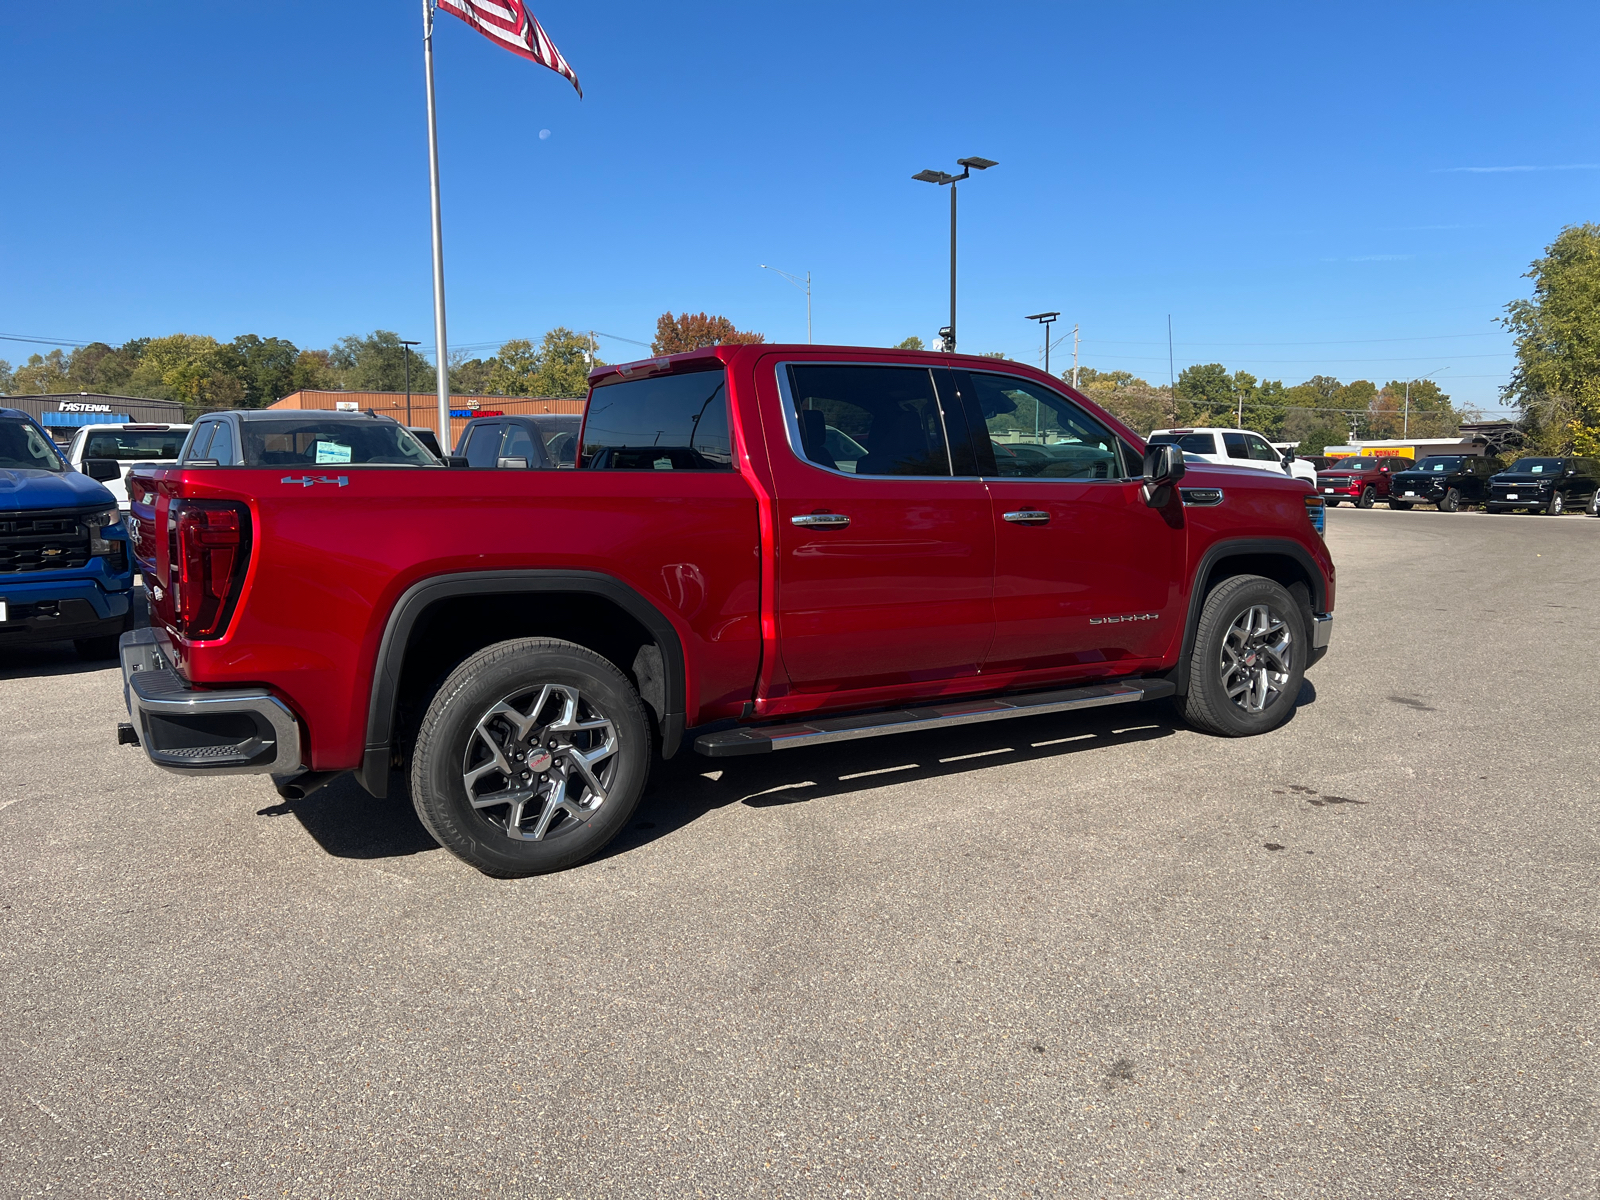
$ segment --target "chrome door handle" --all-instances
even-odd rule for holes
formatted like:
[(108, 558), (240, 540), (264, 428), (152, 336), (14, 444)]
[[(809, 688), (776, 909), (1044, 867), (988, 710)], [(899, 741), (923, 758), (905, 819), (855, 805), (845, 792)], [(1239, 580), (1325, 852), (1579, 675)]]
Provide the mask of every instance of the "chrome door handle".
[(1048, 523), (1050, 519), (1050, 513), (1046, 511), (1027, 509), (1003, 513), (1003, 519), (1008, 522), (1029, 525), (1040, 525)]
[(797, 526), (815, 528), (834, 529), (847, 527), (850, 523), (850, 519), (847, 515), (832, 513), (814, 513), (799, 515), (791, 517), (791, 523)]

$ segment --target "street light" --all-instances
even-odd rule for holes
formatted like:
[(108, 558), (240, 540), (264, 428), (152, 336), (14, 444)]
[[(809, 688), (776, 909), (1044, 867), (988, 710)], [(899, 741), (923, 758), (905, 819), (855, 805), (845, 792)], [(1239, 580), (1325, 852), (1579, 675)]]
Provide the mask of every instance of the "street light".
[(403, 348), (405, 367), (406, 406), (408, 428), (412, 422), (411, 398), (410, 363), (411, 347), (422, 343), (418, 341), (401, 339), (400, 343)]
[(1049, 359), (1051, 344), (1051, 325), (1060, 315), (1059, 311), (1029, 315), (1023, 319), (1038, 321), (1043, 326), (1045, 338), (1045, 356), (1044, 369), (1046, 374), (1050, 374)]
[[(1409, 394), (1412, 381), (1408, 380), (1406, 385), (1404, 419), (1403, 424), (1403, 439), (1409, 439)], [(1449, 369), (1448, 365), (1415, 381), (1420, 382)]]
[(786, 279), (793, 285), (804, 292), (806, 297), (807, 311), (808, 344), (812, 343), (811, 281), (811, 273), (807, 270), (803, 286), (796, 276), (762, 263), (760, 269), (770, 270)]
[(956, 183), (970, 177), (972, 169), (985, 170), (997, 165), (996, 161), (978, 157), (969, 157), (956, 160), (964, 169), (960, 175), (951, 175), (945, 172), (928, 169), (911, 176), (915, 180), (950, 187), (951, 212), (950, 289), (950, 325), (940, 332), (946, 352), (954, 352), (956, 345), (956, 318), (957, 208)]

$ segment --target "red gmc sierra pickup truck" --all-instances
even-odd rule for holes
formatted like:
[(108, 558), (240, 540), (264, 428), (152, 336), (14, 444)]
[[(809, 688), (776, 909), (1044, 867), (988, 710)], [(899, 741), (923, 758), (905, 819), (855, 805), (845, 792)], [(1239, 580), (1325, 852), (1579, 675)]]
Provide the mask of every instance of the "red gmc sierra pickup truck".
[(1309, 514), (1322, 501), (1299, 479), (1186, 462), (1176, 446), (1145, 447), (1134, 433), (1058, 380), (1020, 364), (942, 353), (813, 346), (724, 346), (594, 371), (575, 470), (477, 470), (433, 457), (398, 423), (362, 414), (264, 410), (210, 414), (197, 422), (177, 464), (133, 470), (130, 533), (150, 599), (151, 627), (124, 635), (121, 651), (130, 722), (118, 732), (162, 767), (187, 774), (264, 773), (293, 799), (346, 772), (379, 797), (403, 767), (419, 817), (442, 844), (486, 873), (509, 878), (562, 868), (595, 854), (633, 814), (656, 754), (740, 755), (955, 724), (1170, 697), (1189, 724), (1226, 737), (1268, 732), (1290, 716), (1306, 668), (1326, 652), (1334, 602), (1334, 566)]

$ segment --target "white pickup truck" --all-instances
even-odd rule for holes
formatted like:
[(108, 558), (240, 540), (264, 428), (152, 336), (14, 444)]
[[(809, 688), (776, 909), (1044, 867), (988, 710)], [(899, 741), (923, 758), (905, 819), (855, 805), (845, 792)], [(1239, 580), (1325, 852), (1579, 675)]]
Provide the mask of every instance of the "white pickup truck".
[(1148, 445), (1175, 444), (1186, 454), (1192, 454), (1217, 465), (1260, 469), (1301, 479), (1315, 487), (1317, 483), (1316, 469), (1310, 464), (1290, 453), (1280, 453), (1261, 434), (1245, 429), (1206, 427), (1156, 430), (1149, 435)]
[(176, 461), (191, 427), (187, 424), (96, 424), (82, 427), (75, 433), (66, 455), (73, 468), (80, 470), (85, 459), (115, 459), (121, 469), (118, 478), (104, 481), (105, 485), (114, 495), (120, 508), (126, 513), (131, 507), (126, 487), (127, 469), (136, 464), (168, 464)]

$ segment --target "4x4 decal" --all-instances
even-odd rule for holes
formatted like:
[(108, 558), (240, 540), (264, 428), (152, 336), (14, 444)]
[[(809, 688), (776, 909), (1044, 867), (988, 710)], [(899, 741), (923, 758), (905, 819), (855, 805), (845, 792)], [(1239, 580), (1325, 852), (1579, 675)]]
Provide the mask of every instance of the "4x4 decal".
[(342, 476), (331, 478), (324, 476), (313, 477), (308, 475), (301, 477), (285, 476), (279, 482), (284, 483), (300, 483), (304, 488), (317, 483), (328, 484), (334, 484), (342, 488), (348, 484), (348, 477)]

